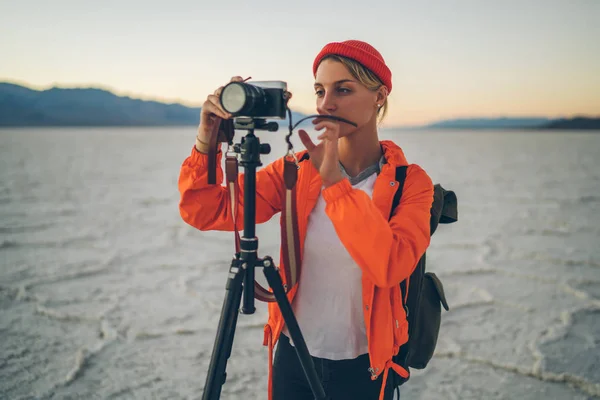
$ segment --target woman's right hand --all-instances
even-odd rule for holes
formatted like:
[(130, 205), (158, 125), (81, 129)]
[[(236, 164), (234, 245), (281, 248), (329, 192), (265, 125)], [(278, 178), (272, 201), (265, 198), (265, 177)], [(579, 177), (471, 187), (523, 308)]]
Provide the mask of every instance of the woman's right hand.
[[(196, 139), (196, 149), (203, 153), (208, 153), (211, 133), (216, 125), (220, 123), (221, 119), (228, 119), (232, 117), (232, 115), (226, 112), (222, 107), (220, 103), (220, 96), (224, 86), (221, 86), (212, 94), (208, 96), (202, 107), (200, 117), (200, 124), (198, 128), (198, 133)], [(243, 77), (237, 76), (231, 78), (230, 82), (238, 81), (239, 82), (244, 81)]]

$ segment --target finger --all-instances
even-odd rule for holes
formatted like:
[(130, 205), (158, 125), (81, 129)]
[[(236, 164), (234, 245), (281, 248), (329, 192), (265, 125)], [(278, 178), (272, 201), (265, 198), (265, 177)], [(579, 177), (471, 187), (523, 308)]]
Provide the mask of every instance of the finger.
[(221, 108), (217, 97), (211, 94), (206, 101), (203, 106), (203, 113), (212, 113), (222, 118), (227, 119), (232, 116)]
[(222, 91), (224, 87), (225, 86), (222, 86), (220, 87), (215, 90), (213, 94), (218, 97), (220, 97)]
[(309, 153), (314, 150), (317, 146), (313, 143), (307, 132), (304, 130), (300, 129), (298, 133), (301, 141), (305, 147), (309, 152)]
[[(235, 76), (230, 79), (230, 82), (241, 82), (245, 81), (245, 79), (240, 76)], [(218, 97), (220, 97), (220, 95), (224, 87), (225, 86), (222, 86), (220, 87), (214, 91), (214, 95)], [(250, 78), (246, 78), (246, 81), (248, 79)]]
[(337, 140), (339, 137), (339, 135), (337, 131), (336, 130), (328, 129), (327, 130), (316, 138), (319, 140), (326, 140), (330, 141)]
[(202, 109), (201, 118), (206, 118), (211, 121), (215, 118), (226, 119), (222, 114), (222, 112), (216, 107), (211, 103), (208, 101), (203, 105)]
[(334, 128), (327, 126), (323, 128), (325, 128), (325, 131), (318, 136), (317, 139), (321, 140), (326, 139), (332, 139), (338, 136), (337, 134), (338, 132), (336, 128), (334, 126)]
[(329, 121), (325, 121), (321, 120), (323, 121), (315, 125), (314, 129), (318, 131), (323, 129), (326, 128), (330, 130), (335, 130), (337, 131), (339, 126), (340, 125), (335, 122)]
[(327, 138), (328, 137), (328, 133), (327, 131), (323, 133), (316, 138), (319, 140), (323, 140)]
[(231, 114), (226, 111), (222, 106), (220, 100), (217, 96), (216, 96), (213, 95), (208, 97), (208, 100), (218, 108), (218, 109), (222, 111), (226, 117), (226, 118), (230, 118), (231, 116)]
[(314, 129), (317, 131), (324, 130), (322, 129), (330, 128), (330, 126), (323, 124), (318, 124), (316, 125), (315, 125)]
[(320, 119), (322, 120), (317, 120), (317, 122), (313, 121), (313, 124), (315, 124), (315, 129), (323, 129), (323, 127), (326, 127), (332, 129), (336, 129), (340, 124), (334, 121), (329, 120), (325, 119)]
[(337, 136), (335, 137), (330, 137), (328, 141), (327, 139), (325, 142), (325, 159), (331, 160), (331, 161), (336, 163), (337, 165), (338, 157), (338, 143)]
[(334, 120), (328, 118), (322, 117), (324, 116), (320, 116), (312, 120), (312, 123), (316, 125), (317, 124), (324, 122), (334, 122)]

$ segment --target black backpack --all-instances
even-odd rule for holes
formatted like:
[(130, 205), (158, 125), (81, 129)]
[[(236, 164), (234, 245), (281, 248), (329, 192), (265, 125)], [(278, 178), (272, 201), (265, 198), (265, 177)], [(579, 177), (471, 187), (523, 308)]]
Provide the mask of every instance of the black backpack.
[[(404, 306), (407, 316), (408, 324), (408, 341), (400, 347), (399, 352), (393, 359), (395, 363), (404, 367), (407, 371), (411, 368), (421, 369), (425, 368), (433, 355), (437, 341), (441, 319), (441, 306), (449, 310), (441, 281), (434, 273), (426, 272), (426, 257), (424, 253), (410, 277), (408, 296)], [(458, 215), (456, 195), (451, 191), (446, 191), (437, 183), (434, 187), (434, 198), (431, 209), (430, 228), (430, 236), (434, 233), (439, 223), (449, 224), (457, 221)], [(390, 217), (400, 202), (407, 170), (406, 166), (396, 167), (396, 180), (399, 186), (393, 200)], [(408, 380), (390, 370), (394, 386), (400, 386)], [(406, 282), (402, 281), (400, 285), (403, 302), (406, 297)]]

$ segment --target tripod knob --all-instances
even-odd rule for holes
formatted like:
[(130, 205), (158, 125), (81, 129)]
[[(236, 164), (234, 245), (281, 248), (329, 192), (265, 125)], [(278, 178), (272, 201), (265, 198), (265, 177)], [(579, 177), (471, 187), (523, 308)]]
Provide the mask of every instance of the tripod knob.
[(271, 150), (271, 148), (269, 144), (267, 143), (264, 143), (260, 144), (260, 154), (269, 154)]

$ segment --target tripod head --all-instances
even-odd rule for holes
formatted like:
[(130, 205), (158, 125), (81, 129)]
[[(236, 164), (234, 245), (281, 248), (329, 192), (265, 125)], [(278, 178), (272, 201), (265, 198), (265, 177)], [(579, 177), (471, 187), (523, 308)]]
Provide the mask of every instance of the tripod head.
[(264, 130), (274, 132), (279, 129), (279, 124), (273, 121), (267, 122), (265, 118), (238, 117), (234, 119), (234, 129), (251, 131), (256, 130)]
[(245, 167), (251, 163), (257, 166), (262, 165), (260, 158), (260, 154), (269, 154), (271, 151), (271, 146), (267, 143), (261, 144), (259, 139), (254, 134), (254, 130), (264, 130), (272, 132), (276, 131), (280, 128), (277, 122), (268, 122), (264, 119), (260, 118), (256, 119), (247, 117), (241, 117), (234, 120), (234, 129), (241, 130), (247, 130), (248, 132), (246, 136), (242, 138), (241, 143), (235, 144), (232, 146), (233, 152), (240, 154), (240, 164)]

